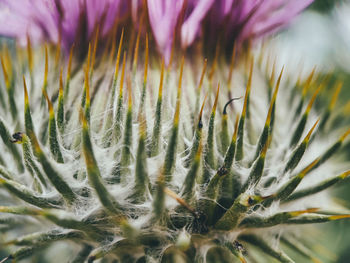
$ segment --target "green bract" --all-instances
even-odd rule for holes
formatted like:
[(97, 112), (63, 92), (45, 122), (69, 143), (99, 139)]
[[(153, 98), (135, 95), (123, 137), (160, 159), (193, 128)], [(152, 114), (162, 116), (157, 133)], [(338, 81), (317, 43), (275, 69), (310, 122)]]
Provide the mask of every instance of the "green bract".
[[(65, 60), (55, 51), (61, 47), (39, 48), (10, 52), (5, 46), (1, 53), (3, 76), (0, 91), (0, 133), (1, 137), (0, 172), (1, 201), (0, 212), (1, 250), (9, 254), (1, 262), (31, 257), (35, 260), (51, 261), (43, 256), (56, 243), (69, 243), (72, 248), (61, 250), (71, 262), (91, 262), (104, 259), (108, 262), (226, 262), (260, 260), (259, 255), (266, 254), (281, 262), (294, 262), (276, 243), (288, 247), (305, 260), (317, 261), (318, 255), (308, 248), (307, 231), (297, 236), (292, 233), (299, 226), (289, 227), (285, 226), (324, 222), (350, 217), (345, 213), (336, 213), (323, 191), (331, 186), (346, 179), (350, 172), (342, 170), (345, 164), (340, 151), (350, 131), (333, 121), (344, 113), (334, 110), (341, 84), (330, 85), (326, 79), (318, 78), (313, 70), (307, 78), (296, 81), (293, 74), (282, 68), (278, 72), (263, 51), (247, 51), (235, 59), (235, 50), (230, 65), (218, 56), (211, 62), (185, 59), (173, 59), (167, 67), (159, 57), (148, 55), (148, 38), (136, 40), (135, 55), (129, 55), (124, 49), (133, 45), (122, 33), (116, 56), (107, 46), (102, 56), (96, 56), (96, 40), (91, 47), (84, 62), (75, 61), (72, 48), (69, 59)], [(330, 96), (322, 99), (323, 106), (314, 109), (314, 103), (326, 88)], [(138, 54), (139, 44), (146, 47)], [(41, 91), (39, 85), (44, 77)]]

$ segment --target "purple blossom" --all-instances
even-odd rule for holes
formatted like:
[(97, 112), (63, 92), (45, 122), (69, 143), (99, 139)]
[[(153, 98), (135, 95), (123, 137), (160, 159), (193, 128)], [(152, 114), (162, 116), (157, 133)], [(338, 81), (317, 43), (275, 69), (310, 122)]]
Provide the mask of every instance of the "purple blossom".
[(28, 34), (34, 42), (46, 41), (57, 42), (61, 33), (61, 42), (67, 51), (74, 42), (81, 41), (88, 41), (97, 24), (101, 26), (101, 36), (108, 34), (116, 21), (122, 17), (128, 17), (136, 27), (140, 22), (141, 12), (147, 8), (149, 21), (158, 48), (168, 63), (175, 36), (179, 39), (182, 48), (187, 48), (204, 36), (215, 42), (222, 33), (226, 40), (231, 46), (233, 42), (240, 43), (266, 35), (276, 31), (289, 23), (293, 18), (310, 4), (314, 0), (185, 0), (67, 0), (0, 0), (0, 34), (16, 38), (24, 45)]
[(231, 8), (231, 12), (227, 13), (229, 17), (228, 22), (228, 28), (227, 32), (233, 34), (237, 35), (237, 39), (241, 41), (262, 36), (274, 32), (278, 29), (286, 25), (298, 14), (314, 1), (312, 0), (295, 0), (291, 1), (287, 0), (257, 0), (253, 1), (235, 0)]
[(196, 36), (199, 32), (201, 25), (202, 20), (203, 20), (207, 13), (210, 9), (215, 1), (213, 0), (196, 0), (192, 1), (192, 10), (188, 15), (181, 27), (181, 43), (183, 48), (184, 48), (192, 44)]
[(93, 31), (97, 23), (102, 24), (102, 35), (107, 33), (113, 25), (115, 20), (127, 11), (121, 4), (122, 0), (15, 0), (0, 0), (0, 34), (17, 38), (22, 44), (26, 43), (27, 34), (34, 42), (47, 41), (57, 43), (60, 33), (63, 46), (68, 49), (75, 41), (85, 37), (89, 38)]
[(180, 13), (183, 7), (184, 0), (171, 1), (155, 0), (147, 0), (148, 8), (149, 18), (153, 33), (157, 43), (160, 50), (163, 54), (165, 58), (166, 63), (168, 63), (170, 58), (172, 42), (173, 42), (174, 32), (177, 22)]

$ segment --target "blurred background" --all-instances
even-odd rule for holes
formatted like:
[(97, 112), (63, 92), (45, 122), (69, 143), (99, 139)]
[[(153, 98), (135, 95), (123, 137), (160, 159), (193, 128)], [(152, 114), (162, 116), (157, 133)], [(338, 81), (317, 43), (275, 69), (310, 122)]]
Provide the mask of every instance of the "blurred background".
[[(317, 70), (325, 74), (332, 73), (335, 78), (343, 80), (344, 82), (340, 99), (343, 105), (350, 101), (350, 0), (315, 0), (313, 4), (303, 13), (293, 21), (291, 25), (274, 39), (273, 43), (281, 54), (278, 59), (280, 64), (285, 64), (288, 60), (288, 67), (294, 68), (303, 67), (303, 70), (309, 71), (316, 66)], [(314, 244), (314, 250), (321, 255), (324, 253), (330, 255), (334, 254), (334, 258), (328, 258), (324, 260), (333, 262), (346, 263), (350, 262), (350, 220), (341, 220), (327, 223), (320, 225), (321, 236), (309, 238), (318, 238), (318, 240), (313, 240)], [(346, 208), (350, 209), (350, 180), (332, 188), (332, 195)], [(345, 154), (350, 154), (350, 143), (345, 148)]]
[(300, 57), (303, 57), (303, 63), (306, 69), (317, 66), (318, 70), (329, 71), (334, 70), (348, 72), (350, 71), (350, 66), (347, 62), (349, 58), (350, 53), (346, 52), (350, 46), (350, 0), (315, 0), (313, 4), (304, 12), (299, 15), (285, 31), (276, 38), (279, 48), (283, 50), (282, 59), (291, 59), (290, 54), (294, 53), (300, 63)]

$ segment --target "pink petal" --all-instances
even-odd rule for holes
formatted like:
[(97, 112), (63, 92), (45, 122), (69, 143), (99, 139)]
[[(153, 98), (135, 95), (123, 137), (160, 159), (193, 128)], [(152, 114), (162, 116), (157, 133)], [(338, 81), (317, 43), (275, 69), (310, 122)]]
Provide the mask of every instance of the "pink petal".
[(194, 40), (197, 35), (201, 25), (201, 23), (203, 19), (210, 9), (214, 2), (214, 0), (202, 0), (197, 4), (192, 12), (187, 19), (186, 19), (181, 28), (181, 43), (183, 48), (185, 48), (193, 43)]
[(184, 0), (169, 0), (165, 1), (161, 0), (147, 0), (148, 6), (148, 10), (151, 27), (159, 49), (163, 55), (166, 63), (168, 65), (170, 58), (174, 32), (178, 18), (183, 6)]

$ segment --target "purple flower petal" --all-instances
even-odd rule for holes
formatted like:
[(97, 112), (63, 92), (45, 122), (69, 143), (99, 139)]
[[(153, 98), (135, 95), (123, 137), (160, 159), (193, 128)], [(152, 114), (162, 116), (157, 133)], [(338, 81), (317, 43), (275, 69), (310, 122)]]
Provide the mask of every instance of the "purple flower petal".
[[(295, 16), (309, 5), (314, 0), (185, 0), (147, 0), (147, 6), (143, 0), (0, 0), (0, 34), (17, 38), (24, 45), (28, 34), (33, 42), (45, 41), (57, 42), (60, 36), (63, 45), (67, 52), (74, 42), (85, 44), (91, 39), (91, 35), (99, 22), (100, 32), (103, 37), (108, 33), (119, 18), (125, 18), (136, 26), (140, 23), (140, 14), (147, 9), (151, 28), (159, 50), (163, 55), (167, 64), (169, 62), (174, 35), (180, 35), (182, 48), (186, 48), (193, 44), (200, 35), (204, 35), (214, 46), (219, 33), (224, 33), (227, 43), (242, 43), (248, 39), (255, 39), (275, 31), (288, 24)], [(179, 21), (180, 14), (183, 10), (183, 23)], [(178, 28), (181, 32), (174, 32)]]
[(232, 5), (235, 0), (218, 0), (214, 2), (213, 9), (215, 13), (215, 15), (219, 21), (219, 22), (223, 21), (221, 20), (226, 17), (230, 12), (232, 8)]
[(86, 5), (88, 20), (88, 28), (89, 36), (93, 31), (97, 23), (103, 24), (102, 34), (106, 34), (111, 28), (114, 24), (116, 18), (121, 16), (123, 14), (119, 14), (121, 0), (90, 0), (86, 1)]
[(50, 1), (40, 1), (36, 0), (32, 1), (26, 0), (19, 1), (3, 0), (0, 3), (2, 12), (3, 12), (0, 18), (1, 25), (0, 30), (0, 34), (11, 36), (19, 38), (21, 43), (25, 43), (27, 34), (31, 36), (35, 42), (43, 39), (47, 39), (51, 41), (58, 41), (58, 31), (55, 25), (55, 17), (51, 11), (54, 7)]
[(271, 31), (269, 32), (274, 31), (281, 27), (286, 25), (298, 14), (310, 4), (311, 4), (312, 0), (293, 0), (295, 1), (291, 2), (284, 3), (283, 7), (274, 13), (267, 19), (265, 19), (261, 21), (254, 26), (254, 34), (257, 36), (264, 35), (266, 32)]
[(231, 32), (236, 32), (238, 41), (243, 41), (250, 38), (255, 38), (275, 31), (279, 28), (287, 24), (300, 12), (313, 2), (313, 0), (297, 0), (293, 1), (283, 0), (258, 0), (252, 1), (236, 0), (233, 4), (233, 11), (230, 16), (229, 25)]
[(199, 30), (203, 19), (210, 9), (214, 2), (214, 0), (200, 0), (202, 1), (198, 1), (193, 10), (186, 20), (184, 22), (181, 28), (181, 43), (183, 48), (185, 48), (192, 44)]
[(166, 0), (168, 1), (160, 0), (147, 0), (148, 8), (149, 18), (153, 33), (157, 43), (160, 51), (164, 56), (166, 64), (168, 64), (170, 59), (172, 42), (173, 42), (174, 31), (177, 23), (178, 18), (183, 6), (184, 0)]
[(77, 38), (78, 29), (80, 21), (79, 20), (81, 16), (86, 16), (87, 22), (87, 32), (83, 32), (89, 37), (93, 31), (97, 23), (102, 23), (103, 28), (101, 29), (102, 35), (106, 34), (112, 27), (117, 17), (123, 15), (120, 11), (120, 4), (122, 0), (43, 0), (0, 0), (1, 13), (0, 20), (2, 23), (0, 27), (0, 34), (15, 37), (19, 39), (21, 43), (25, 43), (27, 34), (29, 35), (34, 42), (43, 41), (57, 42), (61, 32), (62, 42), (67, 51)]
[(143, 7), (143, 0), (131, 0), (131, 13), (133, 22), (137, 23), (138, 19), (138, 12), (140, 7)]

